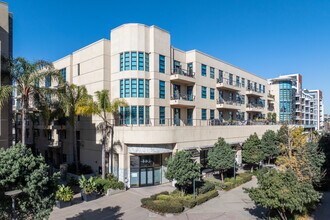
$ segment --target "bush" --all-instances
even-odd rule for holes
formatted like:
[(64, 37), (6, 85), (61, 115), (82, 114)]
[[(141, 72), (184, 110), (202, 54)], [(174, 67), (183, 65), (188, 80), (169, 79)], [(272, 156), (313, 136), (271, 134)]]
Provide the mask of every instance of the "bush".
[(148, 209), (159, 213), (180, 213), (184, 211), (184, 207), (183, 206), (180, 202), (173, 200), (170, 202), (163, 200), (150, 200), (152, 201), (146, 200), (148, 202), (145, 202), (143, 206)]
[(218, 192), (217, 190), (213, 190), (208, 192), (207, 193), (198, 195), (196, 199), (196, 204), (199, 205), (213, 198), (218, 196)]
[(91, 174), (93, 173), (93, 171), (91, 167), (91, 166), (84, 164), (79, 163), (79, 173), (77, 173), (75, 163), (70, 163), (72, 164), (68, 164), (68, 172), (71, 173), (78, 175), (82, 175)]
[(108, 189), (118, 189), (122, 190), (125, 189), (125, 184), (122, 182), (117, 180), (117, 178), (112, 178), (107, 176), (107, 178), (105, 179), (100, 178), (102, 177), (97, 177), (95, 180), (97, 191), (101, 194), (106, 194)]
[(68, 202), (72, 200), (73, 198), (73, 192), (69, 186), (60, 185), (58, 190), (56, 192), (56, 200), (61, 201)]
[(157, 196), (157, 200), (163, 200), (167, 201), (172, 199), (174, 198), (169, 195), (166, 195), (162, 194)]
[(189, 198), (182, 198), (179, 200), (182, 205), (187, 208), (194, 208), (192, 207), (196, 206), (197, 203), (196, 202), (193, 198), (193, 197)]
[(157, 198), (157, 196), (162, 195), (169, 195), (169, 192), (168, 191), (165, 191), (161, 192), (157, 194), (155, 194), (149, 197), (153, 200), (156, 200)]
[(198, 194), (203, 194), (215, 189), (215, 184), (209, 181), (206, 181), (203, 186), (201, 186), (198, 190)]

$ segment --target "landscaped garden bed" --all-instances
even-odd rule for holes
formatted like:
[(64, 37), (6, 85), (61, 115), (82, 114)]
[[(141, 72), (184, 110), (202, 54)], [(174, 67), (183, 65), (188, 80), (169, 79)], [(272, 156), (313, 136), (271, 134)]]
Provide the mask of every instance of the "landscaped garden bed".
[(225, 178), (223, 183), (221, 180), (220, 180), (214, 177), (209, 177), (205, 179), (206, 182), (210, 182), (213, 183), (218, 190), (223, 190), (227, 191), (232, 189), (238, 186), (250, 181), (252, 178), (252, 173), (245, 172), (247, 173), (241, 173), (236, 175), (236, 182), (234, 178), (234, 177), (229, 178)]

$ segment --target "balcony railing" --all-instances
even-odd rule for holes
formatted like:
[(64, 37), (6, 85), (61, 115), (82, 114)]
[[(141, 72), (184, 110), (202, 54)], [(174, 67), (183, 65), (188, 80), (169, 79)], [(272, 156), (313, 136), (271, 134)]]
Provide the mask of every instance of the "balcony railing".
[(266, 107), (264, 105), (260, 104), (255, 104), (249, 103), (245, 106), (248, 108), (265, 109), (264, 108)]
[(220, 99), (217, 100), (217, 104), (223, 104), (230, 105), (241, 106), (241, 102), (230, 100), (225, 100), (220, 98)]
[(171, 100), (182, 100), (189, 101), (193, 101), (195, 100), (195, 96), (194, 96), (190, 94), (189, 95), (187, 94), (178, 94), (174, 93), (176, 94), (171, 95)]
[(236, 81), (230, 79), (222, 78), (217, 78), (217, 83), (223, 84), (226, 85), (233, 86), (238, 88), (241, 87), (241, 84), (236, 82)]
[(173, 75), (177, 74), (193, 78), (195, 78), (195, 74), (192, 70), (192, 69), (185, 70), (180, 68), (174, 68), (171, 73), (171, 75)]

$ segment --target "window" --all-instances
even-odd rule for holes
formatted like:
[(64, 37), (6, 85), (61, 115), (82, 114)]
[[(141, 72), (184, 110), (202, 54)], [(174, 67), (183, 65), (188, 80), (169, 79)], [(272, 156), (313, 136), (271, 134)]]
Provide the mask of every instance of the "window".
[(165, 99), (165, 81), (161, 81), (160, 79), (159, 84), (159, 98), (161, 99)]
[(214, 79), (214, 68), (212, 67), (210, 67), (210, 78)]
[(206, 99), (207, 95), (207, 88), (202, 86), (201, 93), (201, 97), (204, 99)]
[(229, 73), (229, 85), (233, 85), (233, 74)]
[(263, 93), (265, 93), (265, 85), (263, 85)]
[(210, 88), (210, 99), (213, 100), (215, 99), (215, 95), (214, 97), (215, 93), (215, 90), (212, 88)]
[(125, 79), (125, 96), (126, 98), (130, 97), (130, 79)]
[(247, 80), (247, 85), (249, 90), (253, 89), (251, 88), (252, 86), (250, 80)]
[(124, 124), (124, 107), (120, 107), (120, 124)]
[(187, 64), (187, 69), (189, 74), (193, 74), (193, 63), (192, 62)]
[(50, 86), (51, 88), (51, 76), (49, 75), (45, 77), (45, 87), (49, 88)]
[(242, 95), (241, 98), (241, 104), (245, 104), (245, 95)]
[(254, 86), (254, 91), (257, 91), (258, 87), (257, 89), (257, 83), (255, 81)]
[(138, 82), (138, 97), (144, 97), (144, 80), (143, 79), (139, 79)]
[(137, 106), (131, 106), (131, 124), (137, 124)]
[(236, 76), (236, 86), (239, 86), (240, 82), (240, 77), (238, 76)]
[(207, 75), (207, 70), (206, 67), (207, 69), (206, 65), (202, 64), (201, 65), (201, 75), (206, 77)]
[(243, 112), (241, 112), (241, 121), (244, 121), (245, 119), (245, 113)]
[(120, 71), (123, 71), (124, 61), (123, 53), (120, 53)]
[(125, 52), (125, 70), (129, 70), (130, 68), (130, 52)]
[(161, 124), (165, 124), (165, 107), (160, 106), (159, 109), (159, 123)]
[(138, 70), (142, 70), (143, 72), (144, 68), (144, 53), (143, 52), (139, 52), (138, 55)]
[(131, 97), (137, 97), (137, 79), (131, 79)]
[(144, 106), (139, 106), (139, 124), (144, 124)]
[(202, 115), (201, 116), (202, 120), (207, 120), (207, 110), (206, 109), (202, 109), (201, 112)]
[(60, 73), (64, 80), (65, 82), (66, 80), (66, 68), (64, 68), (60, 70)]
[(80, 63), (78, 63), (77, 68), (78, 77), (80, 74)]
[(124, 80), (120, 80), (120, 98), (123, 98), (124, 96)]
[(131, 70), (137, 70), (137, 52), (131, 52)]
[(173, 65), (174, 69), (173, 67), (175, 73), (179, 73), (180, 69), (181, 69), (181, 65), (179, 61), (175, 60), (173, 61)]
[(261, 94), (262, 90), (262, 86), (263, 85), (259, 84), (259, 91)]
[(242, 78), (241, 83), (241, 84), (244, 89), (245, 85), (245, 78)]
[(165, 56), (161, 55), (159, 55), (159, 72), (161, 73), (165, 73)]
[(214, 113), (215, 111), (214, 110), (210, 110), (210, 119), (213, 120), (214, 118)]
[(149, 54), (147, 53), (145, 53), (145, 70), (148, 71), (149, 71)]
[(149, 80), (145, 80), (145, 98), (149, 98)]
[(219, 77), (218, 81), (219, 83), (223, 83), (223, 71), (221, 70), (219, 70)]
[(128, 106), (126, 107), (125, 108), (125, 124), (130, 124), (130, 107)]
[(148, 107), (147, 105), (145, 108), (145, 121), (146, 119), (145, 124), (149, 124), (149, 120), (150, 114), (149, 115), (150, 109), (149, 105)]

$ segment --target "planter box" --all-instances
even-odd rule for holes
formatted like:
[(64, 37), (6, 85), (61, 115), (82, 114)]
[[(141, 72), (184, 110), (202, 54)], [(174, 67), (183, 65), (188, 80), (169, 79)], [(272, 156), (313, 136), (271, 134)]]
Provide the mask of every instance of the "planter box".
[(105, 195), (109, 196), (117, 194), (123, 192), (125, 192), (125, 189), (121, 190), (122, 189), (108, 189), (107, 192), (107, 194)]
[(84, 194), (86, 193), (81, 192), (81, 196), (82, 200), (87, 202), (90, 201), (97, 199), (96, 198), (96, 193)]
[(61, 208), (59, 209), (63, 208), (68, 207), (72, 205), (72, 202), (70, 201), (66, 202), (64, 201), (57, 201), (56, 199), (56, 207)]

